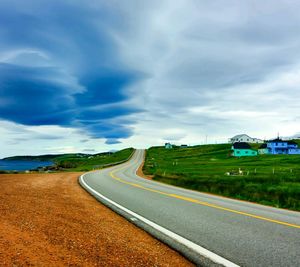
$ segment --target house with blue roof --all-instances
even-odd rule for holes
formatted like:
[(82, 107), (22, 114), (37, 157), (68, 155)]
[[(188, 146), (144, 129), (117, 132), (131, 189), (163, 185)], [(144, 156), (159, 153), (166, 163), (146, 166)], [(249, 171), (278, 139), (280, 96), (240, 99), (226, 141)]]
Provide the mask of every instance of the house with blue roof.
[(276, 139), (268, 141), (267, 140), (267, 144), (268, 154), (300, 154), (300, 150), (297, 143), (293, 141), (289, 141), (283, 140), (279, 138), (276, 138)]

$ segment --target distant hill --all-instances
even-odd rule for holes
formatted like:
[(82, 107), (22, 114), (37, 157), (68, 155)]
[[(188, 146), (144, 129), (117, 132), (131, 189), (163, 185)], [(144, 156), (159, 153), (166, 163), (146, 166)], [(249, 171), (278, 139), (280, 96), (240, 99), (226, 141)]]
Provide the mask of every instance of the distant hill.
[(18, 156), (6, 157), (1, 160), (13, 161), (12, 160), (28, 161), (26, 160), (35, 161), (52, 161), (59, 158), (87, 158), (91, 156), (105, 155), (109, 155), (113, 153), (114, 152), (104, 152), (102, 153), (93, 154), (77, 153), (57, 154), (51, 154), (32, 156), (28, 155), (22, 156)]
[(3, 160), (10, 161), (14, 160), (23, 161), (51, 161), (55, 164), (52, 166), (43, 167), (43, 171), (89, 171), (95, 169), (100, 169), (104, 167), (117, 164), (124, 161), (128, 159), (132, 154), (134, 150), (133, 148), (129, 148), (114, 152), (107, 152), (92, 154), (77, 153), (61, 154), (53, 154), (33, 156), (16, 156), (4, 158)]

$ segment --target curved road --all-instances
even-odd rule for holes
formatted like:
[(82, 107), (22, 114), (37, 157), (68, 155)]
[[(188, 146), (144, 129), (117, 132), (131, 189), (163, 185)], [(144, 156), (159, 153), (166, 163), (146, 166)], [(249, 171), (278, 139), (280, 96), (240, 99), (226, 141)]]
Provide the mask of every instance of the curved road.
[[(144, 150), (136, 150), (130, 161), (117, 166), (85, 174), (80, 179), (80, 183), (92, 194), (101, 201), (160, 239), (177, 249), (198, 264), (211, 265), (215, 262), (228, 266), (300, 266), (300, 213), (216, 196), (175, 187), (141, 178), (135, 174), (143, 160)], [(213, 261), (205, 260), (200, 254), (205, 255)], [(164, 234), (159, 227), (166, 230)]]

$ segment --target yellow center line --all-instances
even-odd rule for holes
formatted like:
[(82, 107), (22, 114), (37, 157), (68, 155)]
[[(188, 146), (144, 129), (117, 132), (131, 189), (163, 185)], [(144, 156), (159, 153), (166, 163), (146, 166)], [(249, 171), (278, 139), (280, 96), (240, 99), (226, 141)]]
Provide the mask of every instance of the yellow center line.
[(300, 229), (300, 225), (294, 224), (289, 223), (273, 219), (268, 218), (261, 216), (248, 213), (228, 208), (217, 205), (202, 201), (193, 198), (182, 196), (180, 195), (167, 193), (162, 191), (149, 188), (142, 185), (126, 181), (120, 178), (115, 175), (115, 172), (119, 171), (128, 167), (128, 165), (124, 166), (124, 167), (114, 170), (109, 173), (112, 178), (122, 183), (135, 187), (148, 191), (174, 198), (201, 205), (221, 210), (245, 216), (270, 222), (291, 227)]

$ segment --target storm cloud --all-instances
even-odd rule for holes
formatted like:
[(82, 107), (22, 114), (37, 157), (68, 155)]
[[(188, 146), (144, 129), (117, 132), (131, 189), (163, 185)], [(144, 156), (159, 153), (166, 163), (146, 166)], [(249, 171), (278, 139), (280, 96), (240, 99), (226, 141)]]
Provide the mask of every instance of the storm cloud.
[[(125, 88), (138, 79), (142, 75), (137, 71), (127, 67), (119, 60), (115, 43), (109, 32), (113, 28), (114, 14), (113, 10), (100, 3), (97, 8), (74, 1), (54, 1), (50, 3), (46, 1), (33, 1), (21, 4), (17, 1), (1, 1), (1, 17), (0, 21), (2, 28), (0, 32), (1, 43), (0, 64), (0, 118), (17, 123), (27, 125), (55, 125), (85, 129), (91, 136), (99, 138), (118, 138), (127, 137), (130, 132), (125, 125), (112, 125), (111, 119), (129, 114), (138, 110), (126, 106), (127, 97), (125, 93)], [(106, 108), (106, 104), (116, 104), (114, 109)], [(99, 127), (99, 122), (106, 126)]]
[[(0, 5), (0, 118), (5, 124), (13, 123), (21, 127), (59, 127), (52, 131), (55, 141), (60, 128), (69, 129), (78, 140), (73, 139), (74, 147), (68, 149), (80, 148), (83, 139), (96, 144), (102, 140), (98, 147), (103, 149), (110, 145), (120, 148), (124, 146), (144, 146), (160, 144), (168, 140), (186, 143), (199, 143), (208, 138), (212, 142), (225, 140), (232, 135), (245, 132), (258, 137), (273, 137), (279, 132), (286, 136), (300, 132), (299, 124), (300, 74), (300, 4), (296, 1), (239, 1), (235, 0), (201, 1), (192, 0), (184, 1), (85, 1), (34, 1), (2, 0)], [(52, 140), (50, 131), (45, 139)]]

